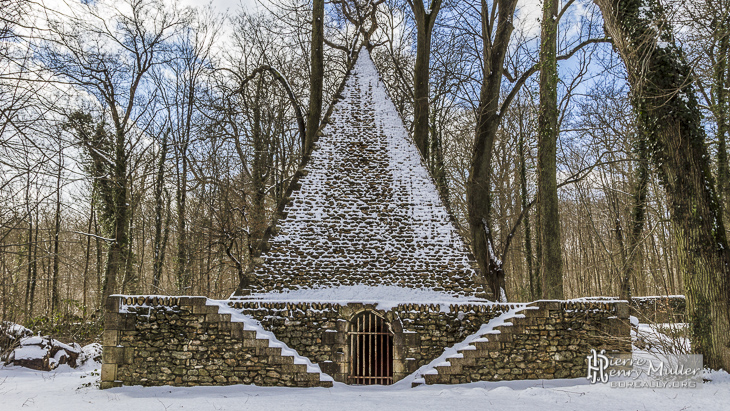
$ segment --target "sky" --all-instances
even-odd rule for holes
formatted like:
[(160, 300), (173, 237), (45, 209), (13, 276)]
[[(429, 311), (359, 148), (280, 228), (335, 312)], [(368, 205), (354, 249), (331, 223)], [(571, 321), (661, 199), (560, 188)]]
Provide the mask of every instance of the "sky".
[[(228, 9), (228, 10), (233, 11), (238, 9), (242, 6), (249, 8), (253, 8), (258, 6), (259, 2), (256, 0), (210, 0), (209, 3), (212, 3), (215, 8), (220, 12), (223, 12)], [(208, 3), (203, 0), (180, 0), (181, 4), (191, 6), (198, 6)]]

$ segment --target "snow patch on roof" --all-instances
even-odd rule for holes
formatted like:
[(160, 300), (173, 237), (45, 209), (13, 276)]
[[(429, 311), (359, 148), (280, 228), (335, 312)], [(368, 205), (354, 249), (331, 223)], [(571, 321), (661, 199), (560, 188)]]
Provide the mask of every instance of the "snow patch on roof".
[(242, 297), (232, 297), (232, 299), (238, 300), (276, 302), (321, 302), (345, 304), (355, 302), (366, 304), (377, 304), (376, 308), (380, 310), (389, 310), (400, 304), (414, 303), (419, 304), (441, 304), (441, 311), (448, 312), (449, 304), (495, 304), (489, 300), (447, 293), (430, 289), (417, 289), (386, 285), (376, 286), (371, 286), (359, 284), (350, 286), (344, 285), (333, 287), (292, 290), (286, 290), (282, 292), (258, 293)]

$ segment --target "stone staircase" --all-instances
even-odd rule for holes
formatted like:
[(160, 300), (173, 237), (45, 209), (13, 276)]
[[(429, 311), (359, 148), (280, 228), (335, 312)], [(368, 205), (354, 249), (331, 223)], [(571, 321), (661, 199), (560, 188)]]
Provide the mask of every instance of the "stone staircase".
[(243, 347), (254, 348), (257, 357), (270, 365), (279, 365), (280, 372), (273, 370), (268, 372), (266, 377), (287, 380), (291, 379), (297, 386), (312, 387), (316, 386), (329, 388), (333, 386), (333, 378), (321, 372), (318, 367), (276, 338), (273, 334), (263, 329), (259, 324), (226, 306), (214, 303), (205, 305), (207, 309), (213, 311), (221, 317), (221, 322), (228, 322), (231, 327), (231, 338), (243, 340)]
[(261, 386), (333, 387), (333, 379), (314, 364), (280, 341), (253, 319), (244, 315), (222, 302), (200, 297), (177, 297), (117, 296), (106, 316), (102, 364), (102, 389), (126, 385), (172, 385), (179, 386), (253, 384)]
[(503, 349), (511, 345), (515, 334), (525, 331), (520, 327), (514, 327), (527, 317), (522, 312), (538, 308), (528, 306), (509, 311), (497, 317), (482, 327), (479, 331), (462, 342), (447, 350), (444, 355), (432, 362), (421, 375), (412, 382), (412, 388), (425, 384), (457, 384), (478, 381), (486, 381), (520, 379), (517, 374), (512, 374), (509, 368), (503, 365), (509, 361), (503, 358)]
[(413, 380), (412, 385), (431, 384), (455, 384), (482, 381), (498, 381), (536, 379), (582, 378), (587, 372), (586, 355), (593, 351), (605, 350), (609, 355), (631, 353), (627, 304), (613, 304), (609, 301), (580, 300), (562, 301), (542, 300), (515, 308), (495, 318), (481, 327), (479, 331), (458, 344), (448, 349), (438, 358), (428, 365), (419, 369), (420, 377)]
[(290, 379), (295, 382), (297, 386), (310, 387), (316, 386), (329, 388), (333, 386), (333, 380), (322, 380), (322, 373), (318, 371), (311, 371), (309, 366), (305, 363), (297, 362), (297, 356), (285, 352), (283, 347), (278, 346), (267, 338), (259, 338), (256, 331), (244, 329), (243, 324), (232, 323), (232, 336), (242, 339), (244, 347), (250, 347), (255, 349), (255, 353), (259, 358), (268, 357), (266, 361), (271, 365), (279, 365), (279, 371), (272, 370), (267, 373), (267, 377), (279, 379)]

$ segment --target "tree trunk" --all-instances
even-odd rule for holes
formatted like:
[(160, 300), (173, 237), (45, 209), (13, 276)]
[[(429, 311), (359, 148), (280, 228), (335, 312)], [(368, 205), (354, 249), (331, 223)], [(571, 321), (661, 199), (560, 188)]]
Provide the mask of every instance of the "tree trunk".
[(520, 130), (518, 146), (519, 158), (520, 188), (521, 210), (524, 214), (524, 237), (526, 266), (529, 283), (530, 299), (535, 300), (541, 298), (542, 294), (540, 281), (533, 267), (532, 243), (531, 232), (530, 218), (528, 206), (528, 197), (526, 171), (525, 150), (524, 131), (520, 121)]
[(98, 302), (98, 306), (102, 306), (105, 300), (105, 297), (102, 292), (104, 288), (104, 284), (102, 278), (102, 243), (98, 236), (100, 234), (99, 225), (97, 220), (97, 216), (96, 212), (92, 209), (92, 215), (94, 219), (94, 233), (97, 237), (95, 238), (96, 254), (96, 286)]
[(438, 128), (435, 112), (431, 117), (432, 118), (430, 130), (430, 141), (429, 164), (431, 174), (435, 182), (442, 201), (448, 212), (451, 214), (451, 207), (448, 184), (444, 162), (441, 131)]
[(177, 249), (176, 272), (176, 281), (179, 292), (184, 293), (188, 286), (187, 271), (187, 254), (186, 215), (186, 201), (187, 197), (186, 193), (187, 179), (187, 163), (186, 152), (178, 153), (178, 163), (182, 170), (178, 169), (177, 176), (176, 198), (177, 208)]
[(162, 247), (163, 204), (164, 204), (163, 192), (164, 184), (164, 167), (167, 153), (169, 130), (163, 133), (157, 166), (157, 170), (154, 187), (155, 209), (155, 219), (153, 251), (152, 293), (158, 293), (160, 289), (159, 286), (161, 277), (162, 267), (164, 262), (163, 257), (164, 253)]
[(513, 28), (512, 20), (517, 0), (498, 0), (499, 16), (494, 41), (490, 43), (491, 35), (488, 22), (489, 16), (487, 1), (482, 0), (482, 26), (484, 42), (483, 49), (483, 62), (484, 70), (478, 110), (474, 145), (470, 167), (470, 173), (466, 188), (468, 213), (472, 244), (477, 263), (494, 297), (499, 300), (506, 298), (504, 273), (501, 260), (496, 255), (490, 227), (491, 222), (492, 154), (497, 132), (500, 122), (499, 99), (504, 60)]
[(261, 246), (260, 242), (263, 238), (264, 232), (267, 226), (265, 209), (266, 191), (266, 177), (269, 169), (268, 158), (268, 146), (262, 128), (262, 104), (264, 89), (263, 76), (260, 76), (257, 84), (256, 91), (254, 96), (252, 134), (253, 157), (251, 167), (252, 203), (250, 219), (250, 241), (254, 243), (253, 247), (257, 248)]
[[(131, 203), (127, 208), (128, 229), (127, 234), (128, 243), (125, 258), (125, 265), (121, 288), (122, 292), (126, 294), (138, 294), (139, 279), (133, 269), (133, 265), (135, 256), (134, 249), (134, 243), (137, 219), (135, 217), (139, 200), (133, 195), (130, 194), (134, 192), (133, 180), (132, 182), (130, 177), (129, 188), (129, 195)], [(144, 172), (142, 173), (145, 175), (148, 173)]]
[[(88, 278), (90, 259), (91, 240), (91, 236), (89, 234), (86, 238), (85, 260), (83, 278), (83, 295), (82, 299), (84, 311), (87, 311), (89, 283)], [(90, 204), (90, 212), (87, 230), (87, 233), (91, 233), (93, 221), (94, 211), (94, 195), (95, 191), (92, 187), (91, 199)]]
[(303, 157), (308, 157), (311, 153), (319, 126), (322, 112), (324, 70), (324, 58), (323, 54), (324, 40), (324, 29), (323, 25), (324, 15), (324, 0), (313, 0), (312, 30), (310, 88), (309, 93), (309, 109), (307, 117), (306, 134), (303, 150)]
[(31, 208), (30, 195), (30, 175), (27, 176), (26, 195), (26, 206), (28, 222), (27, 258), (27, 275), (25, 299), (25, 320), (32, 318), (34, 294), (35, 290), (35, 279), (33, 270), (34, 264), (33, 248), (34, 244), (33, 237), (34, 233), (33, 226), (33, 216)]
[(675, 46), (671, 28), (659, 3), (651, 0), (646, 8), (639, 1), (595, 0), (604, 16), (605, 25), (626, 66), (640, 128), (651, 148), (651, 156), (665, 188), (670, 206), (672, 226), (677, 240), (678, 268), (684, 278), (688, 318), (691, 325), (691, 342), (693, 351), (704, 355), (705, 365), (713, 369), (730, 369), (730, 285), (729, 276), (730, 254), (706, 147), (704, 130), (691, 76), (691, 69), (680, 50)]
[(410, 4), (415, 18), (417, 29), (417, 39), (416, 56), (414, 68), (414, 87), (413, 91), (414, 105), (414, 141), (425, 161), (429, 158), (429, 147), (428, 143), (429, 133), (429, 74), (432, 30), (441, 6), (441, 0), (432, 0), (428, 12), (424, 9), (423, 0), (411, 0)]
[(59, 266), (60, 260), (59, 251), (59, 247), (61, 219), (61, 186), (63, 151), (59, 150), (58, 166), (56, 190), (56, 202), (53, 241), (53, 254), (52, 281), (51, 314), (53, 315), (59, 308), (60, 301), (58, 284), (59, 280)]
[(640, 239), (644, 228), (646, 217), (646, 200), (648, 189), (648, 151), (646, 139), (640, 133), (637, 138), (635, 151), (638, 157), (636, 173), (636, 185), (632, 194), (633, 200), (631, 219), (631, 228), (628, 253), (624, 262), (624, 270), (621, 282), (620, 298), (629, 301), (632, 297), (631, 282), (635, 275), (641, 254)]
[(562, 262), (556, 172), (556, 155), (558, 131), (558, 115), (557, 94), (558, 76), (556, 59), (558, 20), (558, 0), (544, 0), (541, 34), (540, 63), (540, 107), (538, 121), (538, 223), (540, 225), (541, 261), (540, 267), (543, 284), (543, 297), (550, 299), (563, 299)]
[(726, 224), (730, 223), (730, 217), (728, 214), (728, 196), (730, 192), (730, 173), (728, 169), (727, 150), (727, 135), (729, 131), (728, 122), (728, 100), (727, 95), (730, 85), (727, 81), (730, 74), (730, 70), (728, 70), (728, 58), (730, 58), (730, 34), (728, 34), (728, 27), (730, 23), (723, 21), (717, 29), (717, 33), (720, 37), (717, 61), (715, 62), (714, 73), (713, 92), (715, 100), (715, 106), (713, 109), (716, 121), (717, 135), (718, 144), (717, 151), (717, 169), (718, 195), (722, 206), (725, 211), (724, 222)]
[(117, 281), (124, 272), (126, 267), (129, 241), (128, 240), (129, 221), (128, 208), (127, 165), (127, 159), (125, 150), (126, 140), (123, 131), (118, 129), (115, 138), (115, 162), (112, 168), (113, 174), (110, 186), (111, 208), (110, 213), (113, 238), (109, 245), (105, 270), (103, 290), (103, 299), (118, 292)]

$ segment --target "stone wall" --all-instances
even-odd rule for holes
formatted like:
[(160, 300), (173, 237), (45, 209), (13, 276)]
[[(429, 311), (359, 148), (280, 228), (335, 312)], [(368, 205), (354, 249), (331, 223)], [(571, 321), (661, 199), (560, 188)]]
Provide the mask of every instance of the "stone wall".
[(586, 356), (594, 349), (612, 354), (627, 353), (631, 351), (630, 338), (630, 326), (628, 320), (628, 305), (624, 302), (598, 302), (584, 303), (549, 301), (538, 301), (504, 324), (486, 333), (472, 343), (458, 350), (457, 354), (425, 373), (423, 381), (427, 384), (450, 384), (480, 381), (493, 381), (531, 379), (576, 378), (587, 376)]
[[(301, 303), (249, 301), (225, 301), (226, 309), (259, 321), (262, 328), (273, 333), (279, 341), (308, 359), (336, 381), (347, 382), (350, 371), (349, 323), (360, 313), (371, 311), (385, 319), (393, 336), (393, 380), (398, 381), (433, 361), (451, 347), (479, 331), (482, 325), (503, 314), (522, 310), (527, 313), (525, 319), (515, 318), (506, 336), (494, 338), (499, 343), (477, 348), (484, 358), (460, 370), (443, 383), (462, 382), (475, 378), (469, 374), (490, 375), (490, 379), (547, 378), (577, 377), (584, 374), (585, 358), (591, 348), (630, 352), (628, 306), (625, 302), (539, 302), (528, 304), (504, 304), (480, 303), (443, 306), (436, 304), (401, 304), (386, 310), (379, 310), (375, 304)], [(218, 307), (205, 305), (205, 298), (114, 297), (107, 305), (102, 378), (104, 387), (123, 385), (207, 385), (242, 384), (304, 386), (319, 385), (319, 375), (309, 375), (298, 365), (250, 331), (244, 331), (240, 323), (231, 323), (231, 314), (218, 314)]]
[(344, 305), (333, 303), (240, 302), (228, 303), (235, 309), (261, 322), (262, 326), (276, 335), (278, 339), (319, 365), (324, 372), (334, 377), (335, 381), (346, 382), (349, 374), (349, 348), (347, 339), (348, 325), (354, 316), (366, 310), (375, 312), (387, 320), (394, 335), (394, 380), (401, 379), (440, 355), (443, 350), (477, 331), (485, 323), (504, 312), (523, 304), (466, 304), (443, 306), (439, 304), (400, 304), (390, 310), (379, 310), (376, 305), (355, 303)]
[(219, 314), (219, 306), (206, 305), (207, 298), (174, 297), (170, 298), (146, 297), (109, 297), (106, 306), (105, 329), (103, 339), (102, 372), (102, 389), (123, 385), (171, 385), (182, 386), (248, 384), (268, 386), (288, 386), (297, 387), (332, 386), (332, 381), (321, 381), (320, 373), (309, 370), (307, 364), (297, 363), (294, 356), (283, 353), (281, 346), (277, 346), (269, 339), (263, 338), (255, 331), (244, 329), (243, 323), (231, 321), (231, 314)]
[(684, 295), (674, 295), (672, 296), (660, 296), (634, 297), (631, 302), (631, 315), (636, 316), (640, 322), (667, 323), (684, 322), (686, 302)]

